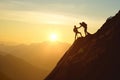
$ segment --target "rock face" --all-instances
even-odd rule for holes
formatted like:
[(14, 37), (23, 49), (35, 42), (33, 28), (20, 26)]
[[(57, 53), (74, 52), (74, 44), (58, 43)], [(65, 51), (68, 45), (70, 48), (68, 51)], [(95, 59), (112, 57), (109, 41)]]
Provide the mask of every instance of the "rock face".
[(111, 18), (108, 18), (101, 28), (94, 34), (90, 35), (85, 36), (87, 37), (82, 38), (78, 38), (69, 49), (61, 59), (58, 63), (57, 65), (51, 73), (47, 76), (45, 80), (120, 80), (120, 10), (116, 15)]

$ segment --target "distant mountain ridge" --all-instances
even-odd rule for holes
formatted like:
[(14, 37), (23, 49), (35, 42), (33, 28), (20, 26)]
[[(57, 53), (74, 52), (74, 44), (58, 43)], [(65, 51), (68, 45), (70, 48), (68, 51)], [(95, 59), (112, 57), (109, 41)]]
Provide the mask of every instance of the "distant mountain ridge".
[[(32, 64), (41, 68), (42, 68), (46, 69), (50, 71), (49, 69), (52, 69), (58, 61), (63, 55), (65, 51), (69, 48), (70, 44), (62, 42), (54, 42), (44, 41), (46, 42), (36, 43), (28, 45), (23, 44), (14, 46), (7, 45), (1, 44), (0, 47), (0, 52), (1, 52), (0, 54), (2, 55), (6, 55), (6, 53), (8, 53), (24, 60)], [(50, 66), (47, 66), (48, 65)]]
[[(23, 44), (19, 45), (14, 45), (0, 44), (0, 68), (1, 74), (0, 74), (1, 76), (4, 75), (4, 76), (0, 78), (0, 79), (5, 77), (9, 77), (13, 80), (43, 80), (54, 67), (57, 63), (58, 61), (64, 53), (68, 48), (70, 45), (70, 44), (62, 42), (50, 42), (46, 41), (41, 43), (36, 43), (28, 45)], [(5, 74), (2, 74), (2, 72), (5, 73)], [(24, 76), (25, 74), (26, 76), (26, 77)], [(33, 73), (33, 75), (31, 74)], [(32, 71), (33, 69), (33, 72)]]
[[(42, 79), (46, 76), (47, 72), (48, 71), (40, 70), (40, 69), (36, 67), (31, 64), (30, 64), (23, 60), (9, 54), (8, 55), (2, 56), (0, 54), (0, 72), (1, 72), (0, 76), (0, 80), (5, 80), (3, 78), (5, 75), (5, 78), (9, 78), (8, 79), (10, 78), (10, 80), (44, 80)], [(4, 74), (4, 76), (2, 75)]]
[(93, 35), (89, 35), (83, 38), (78, 38), (68, 50), (58, 63), (54, 69), (45, 79), (46, 80), (120, 80), (120, 43), (120, 10), (116, 15), (111, 18), (108, 18), (101, 28), (94, 34)]

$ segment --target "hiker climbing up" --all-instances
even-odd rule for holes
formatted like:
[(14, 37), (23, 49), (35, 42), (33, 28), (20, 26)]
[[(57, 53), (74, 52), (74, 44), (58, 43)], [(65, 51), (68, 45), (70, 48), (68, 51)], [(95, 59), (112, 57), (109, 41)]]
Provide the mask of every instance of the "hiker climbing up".
[(82, 38), (82, 36), (81, 32), (80, 32), (77, 30), (81, 27), (76, 27), (76, 26), (75, 24), (73, 30), (75, 33), (75, 41), (77, 37), (78, 32)]
[(85, 22), (81, 22), (83, 23), (80, 23), (80, 27), (83, 27), (84, 29), (85, 36), (89, 34), (87, 31), (87, 24)]

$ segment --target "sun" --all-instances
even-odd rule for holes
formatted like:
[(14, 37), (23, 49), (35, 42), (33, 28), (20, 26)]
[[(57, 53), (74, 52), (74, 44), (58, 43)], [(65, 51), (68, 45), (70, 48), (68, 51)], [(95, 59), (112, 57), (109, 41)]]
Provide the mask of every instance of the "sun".
[(50, 40), (53, 41), (57, 41), (58, 37), (58, 35), (54, 33), (50, 35)]

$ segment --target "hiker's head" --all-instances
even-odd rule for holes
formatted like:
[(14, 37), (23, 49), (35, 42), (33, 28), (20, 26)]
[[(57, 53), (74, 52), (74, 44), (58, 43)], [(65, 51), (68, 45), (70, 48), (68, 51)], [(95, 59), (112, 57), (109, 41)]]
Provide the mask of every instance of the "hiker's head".
[(82, 26), (86, 26), (88, 25), (84, 22), (78, 23)]
[(78, 24), (82, 25), (80, 26), (82, 26), (84, 22), (82, 22)]
[(76, 25), (74, 25), (74, 28), (76, 28)]

